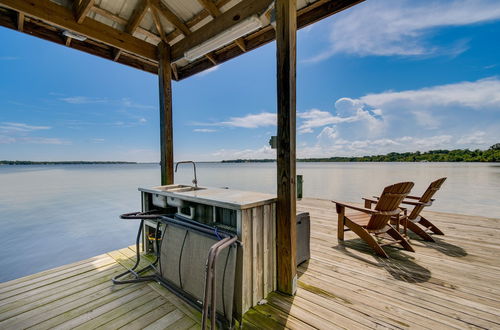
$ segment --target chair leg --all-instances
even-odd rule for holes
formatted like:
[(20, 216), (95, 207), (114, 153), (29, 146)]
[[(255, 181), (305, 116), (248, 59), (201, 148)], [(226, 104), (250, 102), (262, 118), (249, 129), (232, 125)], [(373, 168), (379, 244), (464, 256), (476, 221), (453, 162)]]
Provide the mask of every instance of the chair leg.
[(369, 245), (373, 248), (378, 255), (385, 258), (389, 258), (389, 257), (385, 251), (380, 246), (376, 240), (370, 233), (360, 226), (352, 222), (348, 219), (345, 219), (345, 224), (355, 233)]
[(338, 240), (344, 241), (344, 232), (345, 220), (344, 214), (339, 213), (338, 216)]
[(411, 252), (415, 252), (415, 251), (409, 242), (395, 229), (391, 226), (389, 230), (387, 232), (390, 236), (396, 240), (400, 241), (400, 243), (403, 247), (406, 250)]
[(413, 222), (410, 220), (408, 220), (407, 223), (407, 228), (412, 231), (426, 241), (435, 242), (435, 240), (423, 229), (417, 224)]
[(430, 230), (435, 234), (440, 235), (444, 235), (444, 233), (440, 230), (433, 224), (430, 221), (423, 217), (421, 217), (419, 223)]

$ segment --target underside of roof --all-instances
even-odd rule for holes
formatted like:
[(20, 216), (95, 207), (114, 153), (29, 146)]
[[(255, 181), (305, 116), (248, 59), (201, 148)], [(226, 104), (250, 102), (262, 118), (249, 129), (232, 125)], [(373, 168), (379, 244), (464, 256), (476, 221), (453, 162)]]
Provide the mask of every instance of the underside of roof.
[[(0, 0), (0, 25), (127, 65), (156, 74), (158, 70), (158, 56), (157, 45), (162, 41), (170, 46), (173, 76), (175, 80), (181, 80), (261, 46), (275, 39), (274, 20), (274, 2), (270, 0), (77, 0)], [(297, 27), (301, 28), (357, 4), (364, 0), (297, 0)]]

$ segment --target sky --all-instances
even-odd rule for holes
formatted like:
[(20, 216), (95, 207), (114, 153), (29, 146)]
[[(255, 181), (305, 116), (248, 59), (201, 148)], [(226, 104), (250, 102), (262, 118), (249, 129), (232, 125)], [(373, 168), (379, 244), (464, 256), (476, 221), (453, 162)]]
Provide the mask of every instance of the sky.
[[(355, 156), (440, 149), (486, 149), (500, 140), (500, 0), (368, 0), (363, 3), (299, 31), (297, 37), (297, 157)], [(148, 162), (159, 162), (159, 124), (157, 76), (5, 28), (0, 27), (0, 159), (15, 160), (118, 160)], [(173, 84), (174, 158), (178, 160), (210, 161), (240, 158), (274, 158), (276, 154), (268, 145), (269, 137), (276, 134), (276, 46), (274, 42), (190, 78)]]

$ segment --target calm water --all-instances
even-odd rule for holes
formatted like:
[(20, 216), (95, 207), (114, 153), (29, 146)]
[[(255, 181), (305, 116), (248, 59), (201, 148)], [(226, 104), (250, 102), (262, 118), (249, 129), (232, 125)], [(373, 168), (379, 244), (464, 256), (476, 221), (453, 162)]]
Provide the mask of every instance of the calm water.
[[(140, 209), (140, 195), (136, 187), (156, 185), (159, 181), (159, 166), (154, 164), (132, 165), (0, 166), (0, 282), (87, 258), (133, 244), (138, 222), (118, 220), (118, 214)], [(500, 164), (410, 163), (299, 163), (297, 173), (304, 175), (304, 196), (347, 201), (360, 201), (360, 197), (379, 194), (384, 186), (398, 181), (411, 180), (416, 183), (413, 193), (419, 194), (425, 189), (430, 181), (445, 176), (449, 177), (438, 194), (433, 210), (500, 217)], [(276, 164), (223, 164), (199, 163), (198, 168), (199, 185), (240, 189), (275, 193)], [(176, 183), (190, 183), (192, 179), (192, 168), (185, 164), (176, 175)]]

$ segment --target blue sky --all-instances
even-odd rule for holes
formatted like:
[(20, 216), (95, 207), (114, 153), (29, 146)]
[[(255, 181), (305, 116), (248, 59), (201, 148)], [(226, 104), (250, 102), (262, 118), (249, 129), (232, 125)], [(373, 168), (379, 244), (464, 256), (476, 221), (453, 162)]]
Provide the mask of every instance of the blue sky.
[[(297, 152), (299, 157), (319, 157), (361, 155), (448, 148), (486, 148), (500, 140), (500, 2), (496, 0), (413, 1), (409, 0), (370, 0), (298, 32), (297, 107)], [(4, 28), (0, 28), (0, 145), (0, 159), (37, 160), (110, 160), (159, 161), (158, 87), (156, 76)], [(175, 159), (214, 160), (241, 158), (272, 158), (276, 153), (268, 147), (269, 136), (276, 134), (275, 42), (180, 82), (173, 82)]]

